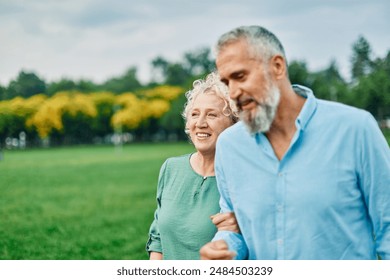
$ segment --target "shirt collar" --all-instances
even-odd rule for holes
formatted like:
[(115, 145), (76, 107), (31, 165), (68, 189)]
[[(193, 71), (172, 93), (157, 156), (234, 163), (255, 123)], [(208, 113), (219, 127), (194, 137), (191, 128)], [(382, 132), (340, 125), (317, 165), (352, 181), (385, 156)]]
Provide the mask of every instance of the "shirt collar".
[(296, 120), (296, 126), (302, 130), (304, 130), (305, 129), (314, 113), (317, 107), (317, 101), (311, 89), (308, 88), (304, 86), (294, 84), (292, 87), (295, 93), (307, 99), (299, 114)]
[[(295, 93), (305, 98), (306, 98), (306, 102), (304, 104), (295, 122), (297, 129), (304, 130), (308, 124), (315, 111), (317, 107), (317, 100), (314, 95), (311, 89), (308, 88), (304, 86), (296, 84), (293, 84), (292, 87)], [(255, 136), (256, 142), (259, 143), (260, 141), (261, 135), (263, 135), (263, 133), (256, 133)]]

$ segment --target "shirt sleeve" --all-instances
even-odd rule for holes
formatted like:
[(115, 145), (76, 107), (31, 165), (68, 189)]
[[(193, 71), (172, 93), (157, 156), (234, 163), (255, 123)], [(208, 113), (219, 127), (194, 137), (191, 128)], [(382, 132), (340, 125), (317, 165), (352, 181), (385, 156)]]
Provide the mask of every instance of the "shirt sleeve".
[(387, 142), (371, 114), (367, 114), (366, 118), (362, 124), (363, 130), (361, 141), (362, 141), (360, 156), (360, 163), (361, 169), (359, 170), (360, 184), (368, 210), (371, 221), (373, 226), (376, 245), (376, 252), (381, 259), (390, 259), (390, 150)]
[(154, 219), (150, 227), (149, 232), (149, 236), (148, 240), (146, 244), (146, 250), (150, 255), (150, 252), (157, 252), (162, 253), (162, 248), (158, 223), (159, 212), (161, 207), (161, 200), (164, 184), (164, 176), (167, 163), (167, 160), (162, 166), (160, 170), (158, 182), (156, 199), (157, 203), (157, 208), (154, 213)]
[[(221, 153), (218, 153), (218, 146), (216, 152), (215, 169), (218, 189), (220, 194), (220, 204), (221, 212), (234, 212), (234, 210), (229, 194), (225, 177), (223, 170), (220, 163), (224, 161), (221, 158)], [(246, 259), (248, 254), (248, 250), (246, 244), (242, 235), (241, 234), (229, 231), (218, 231), (212, 241), (223, 239), (228, 245), (230, 251), (234, 251), (236, 253), (235, 260), (239, 260)]]

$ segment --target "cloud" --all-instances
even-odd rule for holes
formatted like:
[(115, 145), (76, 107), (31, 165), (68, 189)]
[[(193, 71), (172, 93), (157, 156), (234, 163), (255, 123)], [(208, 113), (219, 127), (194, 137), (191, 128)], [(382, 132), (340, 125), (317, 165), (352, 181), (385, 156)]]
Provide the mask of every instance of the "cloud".
[(390, 9), (390, 2), (386, 0), (357, 1), (343, 0), (313, 1), (309, 0), (283, 1), (249, 0), (201, 1), (161, 0), (137, 1), (114, 0), (108, 1), (102, 0), (30, 1), (1, 1), (0, 6), (0, 62), (0, 83), (4, 85), (14, 78), (21, 69), (33, 70), (47, 80), (57, 80), (64, 76), (74, 79), (87, 78), (98, 82), (123, 73), (129, 66), (137, 66), (142, 81), (148, 80), (151, 60), (159, 55), (174, 61), (180, 60), (184, 53), (201, 47), (211, 47), (220, 35), (232, 28), (241, 25), (259, 24), (268, 28), (280, 37), (285, 46), (288, 58), (306, 60), (310, 68), (317, 69), (327, 66), (332, 58), (336, 59), (342, 67), (344, 75), (348, 73), (351, 46), (360, 34), (367, 38), (376, 54), (382, 56), (389, 50), (390, 40), (387, 33), (390, 28), (387, 13)]

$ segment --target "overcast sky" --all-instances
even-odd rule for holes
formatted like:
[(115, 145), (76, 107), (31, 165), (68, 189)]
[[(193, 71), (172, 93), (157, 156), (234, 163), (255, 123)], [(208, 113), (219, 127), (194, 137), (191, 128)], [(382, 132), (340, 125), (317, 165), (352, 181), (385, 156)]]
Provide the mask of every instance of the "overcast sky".
[(144, 82), (149, 81), (150, 63), (153, 58), (160, 55), (170, 61), (180, 61), (183, 53), (203, 47), (212, 47), (219, 35), (237, 26), (244, 25), (262, 25), (277, 35), (284, 45), (289, 60), (296, 59), (305, 60), (310, 70), (319, 70), (329, 65), (331, 59), (336, 59), (342, 73), (348, 79), (352, 45), (361, 34), (369, 41), (375, 56), (383, 57), (390, 49), (390, 0), (206, 0), (68, 0), (0, 0), (0, 84), (7, 85), (11, 79), (15, 79), (20, 70), (33, 71), (48, 82), (60, 79), (64, 77), (76, 80), (85, 79), (102, 82), (109, 78), (123, 74), (127, 68), (135, 65), (138, 69), (138, 78)]

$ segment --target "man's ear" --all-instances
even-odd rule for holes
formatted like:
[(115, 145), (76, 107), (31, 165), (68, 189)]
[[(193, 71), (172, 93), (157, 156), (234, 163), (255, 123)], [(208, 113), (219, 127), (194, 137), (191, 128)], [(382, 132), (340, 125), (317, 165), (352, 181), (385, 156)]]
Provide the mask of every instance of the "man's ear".
[(287, 68), (285, 59), (280, 55), (276, 55), (272, 57), (270, 61), (270, 71), (276, 80), (279, 80), (286, 77), (287, 72)]

